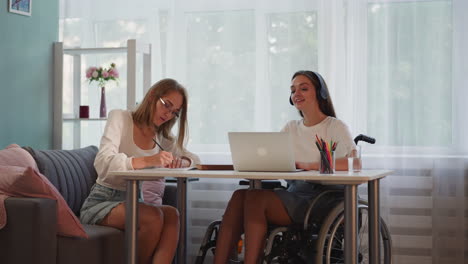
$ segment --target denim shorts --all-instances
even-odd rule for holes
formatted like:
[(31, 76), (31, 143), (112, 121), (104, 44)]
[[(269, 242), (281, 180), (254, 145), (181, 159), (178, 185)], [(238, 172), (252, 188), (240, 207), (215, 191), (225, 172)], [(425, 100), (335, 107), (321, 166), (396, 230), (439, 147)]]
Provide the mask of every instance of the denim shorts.
[(106, 187), (96, 183), (92, 186), (91, 191), (89, 195), (84, 202), (80, 211), (80, 221), (84, 224), (96, 224), (100, 223), (111, 210), (119, 204), (124, 202), (126, 198), (126, 192)]

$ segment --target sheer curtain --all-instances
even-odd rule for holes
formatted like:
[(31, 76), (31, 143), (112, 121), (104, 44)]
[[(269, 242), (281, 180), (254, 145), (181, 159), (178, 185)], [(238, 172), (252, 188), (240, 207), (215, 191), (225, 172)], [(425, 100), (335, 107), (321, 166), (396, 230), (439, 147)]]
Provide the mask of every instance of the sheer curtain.
[[(165, 77), (175, 78), (185, 84), (189, 91), (190, 150), (199, 153), (204, 162), (230, 162), (227, 131), (278, 131), (288, 120), (300, 118), (288, 101), (290, 77), (298, 69), (308, 69), (320, 72), (328, 83), (338, 116), (347, 123), (354, 134), (369, 134), (377, 139), (376, 145), (363, 145), (364, 167), (393, 169), (394, 173), (382, 182), (382, 213), (392, 232), (395, 263), (463, 263), (467, 262), (465, 190), (468, 160), (468, 125), (466, 113), (468, 59), (467, 2), (462, 0), (423, 1), (383, 0), (250, 1), (244, 0), (229, 1), (203, 0), (129, 1), (119, 0), (83, 1), (60, 0), (60, 38), (66, 46), (97, 47), (123, 46), (128, 38), (135, 38), (152, 44), (153, 82)], [(227, 180), (209, 180), (191, 183), (189, 190), (189, 242), (189, 253), (195, 254), (206, 227), (212, 220), (220, 218), (232, 191), (239, 187), (236, 182)], [(111, 89), (108, 101), (114, 108), (125, 104), (125, 75), (119, 85)], [(125, 58), (112, 57), (90, 58), (89, 64), (116, 60), (125, 73)], [(86, 143), (98, 144), (99, 135), (88, 132)], [(98, 104), (89, 90), (88, 104)], [(365, 196), (365, 185), (360, 192)]]

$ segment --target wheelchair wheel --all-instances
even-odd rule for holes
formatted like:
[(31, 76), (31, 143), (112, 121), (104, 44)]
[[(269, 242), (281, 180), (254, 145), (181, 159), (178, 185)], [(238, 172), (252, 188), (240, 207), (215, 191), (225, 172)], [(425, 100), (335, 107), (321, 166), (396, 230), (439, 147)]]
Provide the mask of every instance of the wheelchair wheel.
[[(325, 220), (320, 230), (316, 247), (316, 251), (317, 253), (315, 263), (320, 264), (333, 264), (344, 263), (344, 206), (343, 203), (334, 208)], [(359, 201), (358, 210), (358, 263), (369, 264), (368, 228), (368, 206), (366, 201)], [(380, 248), (381, 259), (380, 263), (387, 264), (392, 264), (391, 247), (391, 238), (387, 227), (384, 221), (381, 218), (380, 231), (381, 239), (380, 243), (381, 249)]]
[(214, 254), (214, 249), (216, 245), (217, 236), (218, 234), (221, 221), (213, 221), (208, 227), (204, 237), (201, 243), (201, 245), (197, 257), (196, 255), (195, 264), (202, 264), (204, 261), (208, 251), (211, 249)]

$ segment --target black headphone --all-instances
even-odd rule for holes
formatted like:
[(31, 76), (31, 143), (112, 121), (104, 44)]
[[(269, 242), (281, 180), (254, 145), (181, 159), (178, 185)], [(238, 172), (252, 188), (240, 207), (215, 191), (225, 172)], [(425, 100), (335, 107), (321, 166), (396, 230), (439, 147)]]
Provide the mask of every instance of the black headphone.
[[(306, 76), (307, 77), (311, 80), (313, 80), (314, 79), (312, 75), (315, 75), (319, 82), (319, 88), (318, 86), (316, 90), (319, 91), (320, 97), (325, 100), (328, 98), (328, 91), (325, 85), (325, 83), (321, 75), (318, 73), (311, 71), (300, 71), (296, 73), (295, 76), (302, 75)], [(289, 101), (292, 106), (293, 105), (294, 105), (290, 94)]]

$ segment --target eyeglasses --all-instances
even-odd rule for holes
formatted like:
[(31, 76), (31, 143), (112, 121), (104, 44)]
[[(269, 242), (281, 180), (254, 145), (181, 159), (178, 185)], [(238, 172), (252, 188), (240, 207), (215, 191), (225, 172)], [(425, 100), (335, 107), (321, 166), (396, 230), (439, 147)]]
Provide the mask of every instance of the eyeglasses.
[(173, 105), (169, 102), (164, 101), (162, 98), (159, 98), (159, 99), (163, 105), (167, 110), (171, 112), (171, 114), (177, 118), (179, 118), (180, 112), (181, 111), (173, 111)]

